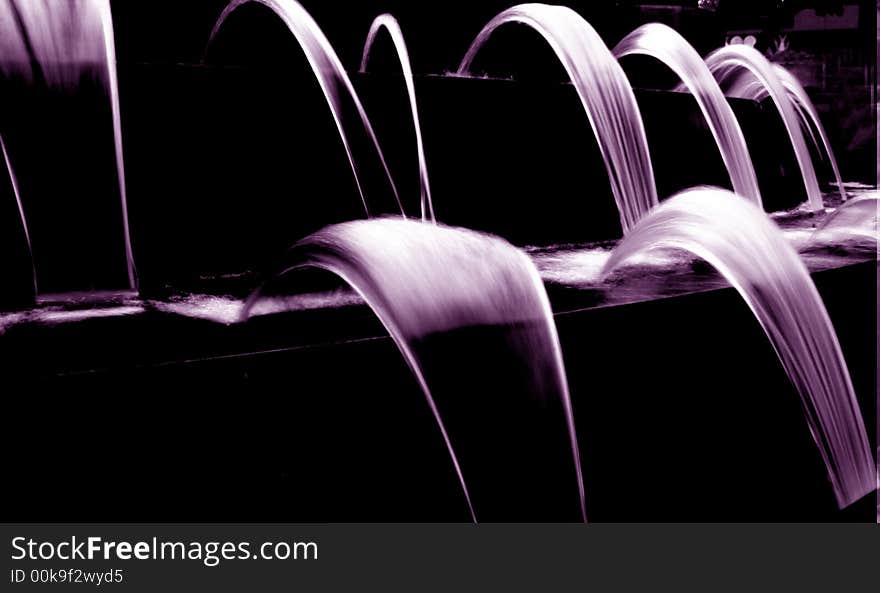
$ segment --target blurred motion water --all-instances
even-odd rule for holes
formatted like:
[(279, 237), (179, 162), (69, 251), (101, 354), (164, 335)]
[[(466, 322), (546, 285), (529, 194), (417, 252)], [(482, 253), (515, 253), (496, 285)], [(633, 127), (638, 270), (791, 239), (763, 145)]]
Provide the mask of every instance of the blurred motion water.
[(552, 48), (576, 88), (600, 148), (619, 213), (624, 234), (649, 210), (658, 202), (653, 170), (641, 115), (629, 81), (618, 63), (593, 27), (576, 12), (566, 7), (540, 4), (521, 4), (501, 12), (486, 25), (472, 43), (458, 69), (458, 75), (468, 75), (473, 71), (473, 61), (497, 28), (510, 23), (524, 24), (538, 32)]
[[(391, 335), (425, 395), (449, 450), (474, 519), (502, 520), (526, 516), (532, 520), (585, 519), (583, 483), (573, 418), (561, 350), (546, 293), (536, 268), (524, 253), (498, 238), (468, 230), (389, 218), (333, 225), (301, 241), (289, 254), (290, 262), (277, 276), (305, 268), (321, 268), (339, 276), (361, 295)], [(252, 296), (241, 315), (245, 319), (261, 298), (262, 290)]]
[(779, 230), (762, 211), (724, 189), (699, 188), (681, 193), (666, 201), (642, 221), (614, 250), (603, 268), (603, 274), (611, 274), (634, 256), (659, 249), (680, 249), (693, 253), (710, 263), (738, 290), (761, 324), (788, 375), (800, 394), (810, 429), (825, 463), (839, 506), (846, 507), (874, 490), (876, 467), (850, 377), (836, 334), (817, 290), (796, 251), (787, 243)]

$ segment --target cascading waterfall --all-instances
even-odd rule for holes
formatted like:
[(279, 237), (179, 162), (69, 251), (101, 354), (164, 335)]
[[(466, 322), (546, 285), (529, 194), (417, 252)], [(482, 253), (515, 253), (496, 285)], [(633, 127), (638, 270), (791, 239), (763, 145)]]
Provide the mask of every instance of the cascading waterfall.
[(474, 59), (496, 29), (508, 23), (518, 23), (533, 28), (547, 41), (564, 67), (577, 91), (598, 142), (609, 178), (613, 195), (619, 211), (622, 228), (625, 233), (658, 202), (654, 177), (643, 121), (631, 86), (623, 70), (593, 27), (576, 12), (566, 7), (540, 4), (521, 4), (499, 13), (483, 28), (471, 45), (460, 65), (457, 73), (463, 76), (471, 74)]
[[(816, 109), (805, 90), (797, 78), (785, 68), (778, 64), (773, 64), (774, 71), (781, 82), (792, 105), (795, 109), (804, 130), (808, 133), (813, 144), (820, 155), (824, 154), (831, 166), (834, 177), (842, 199), (847, 199), (836, 159), (826, 132)], [(728, 91), (728, 95), (756, 101), (765, 100), (769, 95), (767, 87), (749, 73), (737, 78), (731, 85)], [(818, 132), (819, 139), (815, 138)]]
[(802, 261), (775, 224), (758, 208), (724, 189), (696, 188), (681, 193), (666, 201), (645, 218), (613, 251), (602, 272), (608, 276), (641, 252), (665, 248), (684, 250), (704, 259), (719, 271), (741, 295), (757, 318), (771, 342), (786, 372), (800, 395), (808, 424), (826, 466), (838, 504), (842, 509), (875, 489), (875, 464), (849, 373), (835, 332), (821, 298)]
[[(559, 490), (580, 495), (562, 499), (579, 505), (580, 516), (585, 518), (583, 484), (573, 418), (561, 351), (545, 288), (529, 257), (503, 240), (472, 231), (395, 218), (376, 218), (330, 226), (303, 240), (290, 251), (290, 263), (278, 275), (309, 267), (324, 269), (342, 278), (364, 298), (393, 338), (426, 397), (447, 446), (474, 519), (512, 501), (530, 509), (536, 518), (558, 511), (562, 503), (557, 498), (552, 505), (543, 497), (524, 499), (515, 485), (522, 482), (540, 484), (546, 496), (559, 496), (559, 491), (543, 481), (555, 478), (568, 487)], [(460, 369), (470, 359), (484, 358), (491, 383), (503, 380), (488, 369), (517, 378), (516, 389), (522, 390), (522, 401), (513, 401), (516, 394), (497, 389), (507, 404), (526, 407), (524, 425), (503, 426), (504, 408), (489, 409), (490, 423), (469, 427), (470, 414), (455, 414), (457, 420), (466, 426), (447, 431), (442, 412), (443, 408), (478, 409), (481, 398), (491, 397), (492, 390), (469, 390), (467, 384), (478, 379)], [(547, 442), (532, 439), (537, 418), (551, 413), (552, 435), (566, 434), (562, 452), (554, 450), (555, 455), (543, 455)], [(503, 463), (506, 455), (513, 471), (498, 475), (498, 491), (485, 484), (469, 492), (468, 483), (484, 479), (483, 473)], [(473, 328), (488, 331), (493, 345), (507, 351), (500, 366), (493, 366), (490, 359), (497, 351), (472, 346), (485, 341)], [(262, 295), (259, 291), (249, 299), (241, 316), (245, 319)], [(439, 401), (434, 386), (451, 379), (461, 381), (443, 391)], [(460, 451), (456, 437), (471, 445)], [(562, 476), (546, 473), (554, 466)]]
[(414, 85), (414, 79), (409, 55), (402, 31), (396, 19), (391, 14), (382, 14), (374, 19), (369, 30), (365, 44), (360, 69), (361, 74), (366, 72), (374, 41), (381, 30), (386, 29), (394, 45), (401, 67), (408, 96), (415, 134), (419, 170), (421, 215), (423, 220), (436, 221), (432, 200), (418, 107)]
[(815, 212), (823, 208), (822, 197), (810, 155), (796, 111), (788, 98), (788, 94), (773, 65), (759, 52), (753, 48), (745, 45), (728, 45), (713, 52), (706, 57), (705, 62), (722, 88), (726, 90), (731, 85), (735, 85), (745, 71), (750, 73), (766, 90), (779, 112), (792, 144), (806, 190), (808, 207)]
[(734, 113), (708, 67), (696, 50), (676, 31), (664, 24), (652, 23), (639, 27), (624, 38), (611, 52), (619, 59), (631, 55), (646, 55), (661, 61), (677, 75), (696, 100), (719, 148), (735, 192), (753, 201), (760, 206), (762, 202), (757, 179), (744, 136)]
[(399, 195), (378, 140), (362, 103), (349, 77), (331, 44), (315, 21), (299, 2), (292, 0), (232, 0), (224, 9), (213, 28), (208, 43), (209, 48), (226, 20), (240, 6), (252, 2), (261, 4), (269, 8), (283, 20), (300, 45), (321, 88), (330, 109), (349, 162), (359, 194), (368, 215), (370, 210), (358, 168), (343, 121), (343, 114), (346, 108), (343, 99), (347, 97), (351, 101), (378, 156), (400, 212), (405, 215)]
[(64, 2), (49, 0), (3, 0), (0, 4), (0, 71), (6, 78), (17, 77), (32, 85), (39, 84), (53, 88), (72, 89), (78, 86), (84, 71), (98, 66), (96, 72), (110, 101), (117, 177), (121, 207), (123, 237), (129, 289), (137, 289), (137, 275), (131, 243), (128, 212), (122, 139), (121, 115), (116, 65), (115, 42), (110, 4), (109, 0), (71, 0)]

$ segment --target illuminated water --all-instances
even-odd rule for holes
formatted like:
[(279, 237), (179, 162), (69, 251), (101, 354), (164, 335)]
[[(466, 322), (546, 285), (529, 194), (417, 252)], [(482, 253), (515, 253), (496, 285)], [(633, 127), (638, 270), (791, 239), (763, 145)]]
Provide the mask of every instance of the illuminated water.
[[(6, 0), (0, 3), (0, 72), (5, 78), (21, 80), (29, 86), (44, 85), (50, 88), (69, 90), (77, 87), (85, 74), (95, 75), (102, 84), (110, 103), (117, 177), (121, 204), (123, 245), (130, 289), (137, 289), (137, 276), (130, 236), (123, 151), (120, 102), (116, 66), (115, 43), (110, 4), (109, 0), (68, 0), (63, 2), (48, 0)], [(25, 201), (38, 200), (40, 196), (21, 196)]]
[[(231, 327), (254, 316), (367, 306), (374, 312), (398, 347), (425, 396), (447, 448), (473, 519), (505, 505), (533, 507), (526, 515), (537, 518), (565, 500), (552, 500), (556, 492), (576, 492), (581, 518), (586, 518), (583, 479), (565, 370), (547, 290), (562, 287), (579, 291), (580, 308), (606, 306), (731, 286), (737, 289), (756, 315), (799, 394), (841, 508), (873, 490), (876, 474), (858, 405), (834, 329), (808, 273), (877, 259), (877, 195), (846, 196), (828, 140), (811, 103), (798, 82), (749, 47), (732, 45), (715, 51), (703, 62), (689, 44), (670, 28), (651, 24), (634, 31), (611, 53), (593, 28), (574, 11), (558, 6), (525, 3), (501, 12), (481, 30), (462, 61), (457, 74), (468, 75), (482, 47), (500, 26), (516, 22), (537, 31), (553, 49), (575, 87), (600, 148), (625, 237), (618, 243), (519, 248), (486, 234), (432, 224), (434, 214), (411, 65), (400, 27), (391, 15), (378, 16), (369, 30), (360, 68), (366, 70), (373, 42), (383, 28), (389, 33), (403, 71), (418, 153), (422, 222), (383, 218), (333, 225), (297, 243), (279, 277), (308, 267), (330, 271), (351, 288), (278, 296), (259, 290), (245, 301), (242, 294), (177, 294), (163, 300), (140, 300), (129, 236), (113, 36), (109, 0), (72, 0), (68, 3), (9, 0), (0, 4), (0, 70), (4, 76), (60, 88), (75, 88), (84, 69), (97, 64), (111, 107), (130, 290), (111, 294), (38, 294), (34, 310), (0, 314), (0, 333), (21, 324), (53, 325), (154, 313), (203, 319)], [(629, 81), (615, 58), (636, 53), (656, 57), (677, 73), (695, 97), (714, 136), (735, 189), (754, 204), (723, 190), (694, 189), (659, 204), (644, 127)], [(401, 201), (371, 123), (334, 49), (310, 15), (295, 0), (231, 0), (210, 35), (209, 47), (233, 11), (250, 1), (268, 7), (283, 20), (302, 48), (332, 113), (365, 210), (370, 213), (359, 162), (351, 148), (345, 113), (353, 110), (377, 155), (401, 214)], [(773, 99), (791, 139), (806, 188), (809, 208), (767, 215), (759, 208), (761, 197), (742, 132), (720, 89), (732, 96)], [(841, 190), (840, 199), (822, 198), (803, 133), (819, 136)], [(562, 455), (552, 438), (526, 439), (539, 421), (552, 425), (546, 403), (551, 402), (562, 424), (544, 434), (563, 438)], [(30, 236), (10, 154), (0, 142), (28, 243)], [(548, 499), (521, 494), (517, 484), (555, 485), (539, 489)], [(449, 427), (442, 410), (452, 409), (457, 426)], [(696, 263), (699, 257), (715, 266), (715, 273)], [(507, 400), (492, 400), (496, 386)]]
[(34, 263), (31, 239), (16, 177), (12, 164), (1, 135), (0, 136), (0, 149), (6, 168), (9, 181), (16, 203), (22, 226), (23, 231), (27, 245), (27, 251), (31, 261), (31, 265), (33, 280), (34, 294), (39, 292), (38, 287), (36, 269)]
[(740, 195), (751, 199), (760, 206), (762, 202), (757, 180), (744, 136), (734, 113), (708, 67), (696, 50), (676, 31), (664, 24), (652, 23), (641, 26), (628, 35), (614, 48), (613, 53), (618, 59), (630, 55), (647, 55), (659, 60), (676, 73), (696, 100), (715, 139), (731, 180), (734, 191)]
[(301, 47), (321, 88), (330, 109), (349, 162), (359, 194), (368, 215), (371, 211), (359, 170), (359, 166), (351, 147), (349, 139), (349, 131), (343, 122), (348, 107), (346, 100), (356, 111), (382, 165), (391, 191), (401, 214), (405, 214), (397, 189), (371, 123), (359, 97), (345, 69), (331, 44), (309, 13), (296, 0), (232, 0), (224, 9), (213, 28), (208, 43), (209, 48), (225, 22), (236, 9), (251, 2), (265, 5), (282, 19)]
[(421, 210), (421, 215), (424, 221), (428, 219), (435, 221), (427, 164), (425, 156), (419, 112), (417, 103), (412, 69), (408, 51), (401, 29), (396, 19), (388, 14), (383, 14), (375, 18), (370, 28), (365, 44), (359, 72), (366, 72), (374, 42), (377, 36), (383, 29), (387, 31), (394, 45), (401, 67), (408, 96), (414, 129), (419, 170)]
[[(475, 507), (467, 488), (467, 464), (460, 465), (455, 443), (450, 437), (435, 399), (434, 384), (424, 368), (443, 368), (438, 377), (455, 376), (460, 362), (446, 344), (440, 357), (424, 345), (439, 336), (470, 328), (503, 329), (504, 339), (499, 343), (506, 352), (507, 373), (523, 377), (519, 387), (532, 400), (558, 402), (564, 415), (575, 469), (571, 486), (580, 492), (580, 510), (585, 519), (583, 484), (573, 418), (561, 351), (548, 299), (537, 270), (525, 254), (501, 239), (467, 230), (397, 219), (379, 218), (374, 220), (345, 223), (329, 227), (301, 241), (290, 253), (290, 264), (279, 272), (279, 277), (307, 267), (324, 269), (340, 277), (361, 295), (393, 338), (421, 388), (442, 433), (472, 513), (477, 518)], [(251, 297), (241, 315), (245, 320), (262, 295), (260, 290)], [(493, 428), (485, 426), (485, 439), (492, 440)], [(449, 403), (467, 408), (467, 401)], [(504, 494), (513, 498), (517, 493), (511, 489)], [(517, 433), (520, 441), (526, 434)], [(479, 451), (471, 456), (482, 457)], [(517, 447), (513, 441), (506, 446)], [(459, 347), (467, 346), (467, 339)]]
[(714, 51), (706, 57), (705, 62), (721, 86), (726, 91), (735, 90), (741, 83), (743, 75), (750, 75), (764, 88), (779, 112), (792, 144), (806, 191), (809, 208), (816, 211), (822, 208), (821, 194), (808, 148), (796, 110), (789, 99), (789, 94), (778, 75), (778, 70), (759, 52), (753, 48), (745, 45), (729, 45)]
[(661, 249), (673, 249), (687, 251), (709, 262), (740, 293), (763, 327), (790, 379), (800, 394), (810, 428), (827, 468), (839, 506), (845, 507), (873, 490), (876, 469), (861, 413), (837, 337), (820, 296), (798, 254), (762, 211), (726, 190), (714, 189), (687, 190), (666, 201), (643, 220), (612, 252), (601, 271), (602, 276), (609, 276), (634, 257)]
[(494, 31), (503, 25), (516, 23), (528, 26), (540, 34), (551, 47), (562, 64), (576, 89), (586, 113), (601, 151), (624, 233), (658, 202), (654, 177), (643, 121), (631, 86), (623, 70), (593, 27), (576, 12), (566, 7), (540, 4), (521, 4), (499, 13), (485, 26), (472, 43), (458, 69), (458, 75), (469, 75), (473, 70), (473, 62)]
[[(800, 119), (802, 128), (807, 132), (818, 153), (828, 159), (836, 182), (836, 186), (840, 188), (842, 198), (845, 194), (837, 161), (826, 133), (815, 107), (798, 79), (782, 66), (774, 64), (774, 69), (786, 92), (791, 103)], [(747, 75), (737, 78), (728, 91), (730, 95), (756, 101), (761, 101), (767, 98), (769, 94), (767, 87), (752, 76)], [(819, 135), (818, 141), (815, 134)]]
[[(693, 266), (694, 258), (686, 253), (665, 253), (644, 255), (640, 266), (631, 265), (612, 280), (603, 279), (600, 273), (616, 243), (611, 241), (541, 246), (528, 246), (524, 248), (547, 285), (577, 289), (587, 296), (585, 307), (610, 306), (722, 288), (729, 285), (722, 276)], [(796, 250), (810, 273), (834, 269), (876, 259), (876, 190), (858, 187), (850, 190), (845, 204), (835, 200), (836, 194), (826, 195), (825, 200), (829, 206), (817, 213), (805, 213), (798, 209), (770, 214), (790, 245)], [(204, 289), (229, 285), (237, 277), (242, 289), (233, 293), (223, 292), (179, 293), (164, 300), (142, 300), (130, 293), (121, 293), (118, 298), (105, 303), (109, 308), (139, 304), (171, 314), (203, 319), (225, 324), (239, 323), (247, 287), (253, 286), (254, 275), (249, 273), (218, 277), (206, 276), (199, 280)], [(253, 306), (251, 316), (365, 305), (363, 299), (349, 288), (328, 291), (266, 296)], [(41, 307), (78, 307), (77, 298), (68, 303), (62, 298), (43, 298), (35, 310), (24, 313), (16, 312), (0, 314), (0, 328), (18, 320), (39, 322)], [(99, 301), (81, 299), (93, 310), (102, 309)]]

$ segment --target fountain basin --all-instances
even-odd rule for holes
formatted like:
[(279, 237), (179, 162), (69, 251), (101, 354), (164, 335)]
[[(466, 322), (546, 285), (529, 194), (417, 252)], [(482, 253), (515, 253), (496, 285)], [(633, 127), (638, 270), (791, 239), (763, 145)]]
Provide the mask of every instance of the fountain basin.
[[(191, 520), (280, 521), (468, 521), (469, 515), (445, 448), (421, 393), (393, 343), (367, 308), (356, 304), (255, 317), (245, 324), (225, 324), (162, 310), (157, 302), (118, 303), (118, 314), (54, 318), (7, 325), (1, 345), (11, 384), (25, 386), (5, 397), (4, 415), (12, 420), (2, 445), (10, 452), (10, 519), (117, 521)], [(757, 323), (732, 288), (718, 289), (614, 306), (592, 306), (569, 289), (550, 285), (578, 429), (590, 519), (596, 521), (874, 521), (876, 509), (873, 495), (839, 511), (821, 461), (804, 422), (799, 400)], [(876, 266), (871, 260), (813, 274), (839, 336), (871, 438), (875, 436)], [(492, 357), (492, 350), (475, 347), (469, 358)], [(502, 520), (530, 520), (507, 508)], [(547, 519), (576, 520), (550, 508)]]

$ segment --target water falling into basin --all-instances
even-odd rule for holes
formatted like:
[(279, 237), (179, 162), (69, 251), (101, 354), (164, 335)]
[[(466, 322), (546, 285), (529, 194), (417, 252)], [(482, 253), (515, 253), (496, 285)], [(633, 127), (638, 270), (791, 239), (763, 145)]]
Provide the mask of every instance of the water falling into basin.
[(547, 41), (562, 64), (575, 87), (588, 117), (601, 151), (619, 213), (624, 234), (658, 202), (653, 171), (642, 118), (629, 81), (617, 61), (591, 25), (574, 11), (566, 7), (541, 4), (521, 4), (499, 13), (483, 28), (471, 45), (458, 69), (458, 75), (470, 75), (475, 57), (497, 28), (509, 23), (518, 23), (533, 28)]
[[(845, 200), (846, 196), (837, 162), (827, 135), (815, 107), (798, 79), (790, 71), (778, 64), (774, 64), (773, 68), (800, 120), (802, 128), (808, 133), (819, 154), (823, 154), (829, 161), (841, 198)], [(735, 79), (728, 90), (728, 95), (758, 101), (765, 100), (769, 95), (768, 88), (752, 75), (747, 72)], [(818, 141), (815, 134), (819, 135)]]
[(817, 211), (823, 208), (822, 197), (810, 155), (796, 110), (792, 105), (785, 87), (780, 79), (776, 68), (759, 52), (753, 48), (745, 45), (728, 45), (713, 52), (704, 60), (722, 88), (726, 90), (732, 85), (736, 85), (745, 71), (764, 87), (778, 110), (790, 139), (802, 175), (807, 197), (807, 203), (810, 210)]
[(700, 55), (679, 33), (664, 24), (652, 23), (641, 26), (629, 34), (612, 51), (618, 59), (631, 55), (648, 55), (660, 61), (673, 70), (696, 100), (719, 148), (735, 192), (761, 205), (761, 197), (755, 172), (743, 134), (735, 115), (720, 88)]
[(604, 274), (609, 275), (642, 252), (666, 248), (688, 251), (709, 262), (737, 289), (757, 318), (771, 342), (786, 372), (800, 395), (808, 424), (826, 466), (838, 504), (842, 509), (875, 489), (875, 466), (862, 417), (850, 377), (837, 337), (820, 296), (800, 258), (775, 225), (760, 209), (726, 190), (699, 188), (680, 193), (666, 201), (649, 215), (616, 247), (604, 268)]
[[(504, 241), (478, 232), (398, 219), (378, 218), (330, 226), (302, 241), (289, 252), (290, 262), (279, 275), (303, 268), (321, 268), (339, 276), (363, 297), (393, 338), (426, 397), (447, 446), (474, 519), (497, 520), (526, 517), (532, 520), (568, 520), (585, 518), (583, 485), (573, 418), (561, 351), (546, 292), (535, 268), (528, 256)], [(260, 291), (250, 298), (242, 314), (245, 320), (262, 296)]]
[(334, 49), (316, 22), (300, 3), (293, 0), (232, 0), (222, 12), (213, 28), (208, 43), (209, 48), (229, 16), (241, 6), (252, 2), (261, 4), (269, 8), (282, 19), (301, 47), (319, 84), (329, 106), (352, 171), (357, 188), (366, 212), (370, 215), (370, 209), (359, 169), (343, 119), (346, 111), (345, 98), (352, 104), (378, 157), (399, 210), (405, 215), (398, 192), (378, 140), (362, 103), (348, 75)]
[(416, 145), (419, 169), (421, 212), (422, 219), (436, 221), (432, 201), (420, 121), (410, 58), (402, 32), (396, 19), (391, 14), (382, 14), (374, 19), (367, 36), (360, 66), (360, 72), (365, 73), (376, 37), (383, 28), (387, 31), (393, 43), (400, 62), (408, 97), (416, 139)]
[[(5, 79), (23, 81), (26, 86), (61, 90), (67, 92), (77, 89), (85, 76), (93, 76), (99, 81), (110, 104), (116, 173), (121, 210), (122, 236), (129, 289), (137, 289), (137, 276), (130, 235), (123, 152), (121, 118), (113, 25), (109, 0), (71, 0), (64, 2), (45, 0), (5, 0), (0, 3), (0, 73)], [(27, 204), (40, 198), (26, 195), (22, 197)]]

